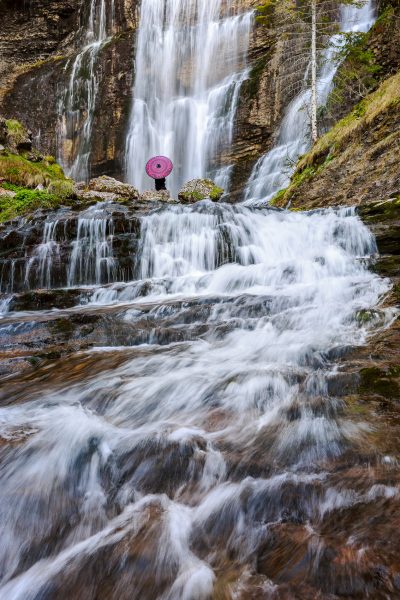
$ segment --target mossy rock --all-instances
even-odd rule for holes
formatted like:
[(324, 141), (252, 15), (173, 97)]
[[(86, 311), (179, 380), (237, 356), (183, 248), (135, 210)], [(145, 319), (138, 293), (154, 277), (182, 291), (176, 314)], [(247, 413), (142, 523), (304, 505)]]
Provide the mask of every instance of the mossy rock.
[(179, 201), (183, 203), (193, 203), (204, 200), (209, 199), (213, 201), (218, 202), (224, 194), (224, 190), (216, 185), (212, 180), (206, 179), (194, 179), (185, 184), (178, 194)]
[(390, 367), (386, 369), (382, 369), (377, 367), (369, 367), (361, 370), (360, 375), (361, 376), (360, 389), (364, 393), (381, 396), (390, 399), (398, 399), (400, 396), (400, 388), (398, 379), (400, 375), (400, 367)]

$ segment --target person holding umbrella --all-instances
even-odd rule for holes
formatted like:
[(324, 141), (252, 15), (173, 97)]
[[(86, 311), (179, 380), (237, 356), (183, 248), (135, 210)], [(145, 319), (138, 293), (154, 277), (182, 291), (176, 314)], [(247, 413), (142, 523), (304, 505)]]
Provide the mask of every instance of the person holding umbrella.
[(164, 156), (157, 156), (152, 158), (148, 161), (146, 165), (146, 169), (147, 175), (155, 180), (155, 187), (156, 191), (166, 190), (166, 177), (169, 176), (173, 169), (173, 165), (170, 159)]

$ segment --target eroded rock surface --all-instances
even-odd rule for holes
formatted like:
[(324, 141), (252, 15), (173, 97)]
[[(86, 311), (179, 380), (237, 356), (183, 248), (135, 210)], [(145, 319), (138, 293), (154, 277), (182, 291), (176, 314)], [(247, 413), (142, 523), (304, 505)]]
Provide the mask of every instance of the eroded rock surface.
[(188, 182), (183, 186), (178, 195), (180, 202), (189, 204), (208, 199), (215, 201), (219, 201), (224, 194), (224, 190), (216, 185), (214, 182), (208, 179), (195, 179)]

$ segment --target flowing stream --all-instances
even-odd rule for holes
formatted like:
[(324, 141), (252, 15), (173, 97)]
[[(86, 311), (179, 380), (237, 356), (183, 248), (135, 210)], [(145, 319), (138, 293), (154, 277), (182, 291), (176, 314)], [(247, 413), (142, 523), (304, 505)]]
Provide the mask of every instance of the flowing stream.
[[(268, 201), (280, 190), (288, 185), (294, 165), (299, 157), (309, 149), (310, 143), (309, 109), (311, 92), (309, 88), (304, 88), (292, 101), (288, 107), (283, 119), (276, 144), (269, 152), (258, 160), (252, 172), (245, 191), (245, 201), (250, 204), (261, 200)], [(362, 6), (341, 6), (341, 32), (367, 32), (375, 21), (374, 0), (366, 0)], [(341, 44), (341, 35), (334, 35), (323, 57), (323, 63), (317, 85), (319, 106), (325, 106), (337, 68), (336, 47)]]
[(135, 64), (134, 98), (126, 149), (128, 180), (140, 189), (154, 187), (143, 168), (149, 157), (160, 154), (167, 155), (174, 161), (175, 169), (167, 181), (171, 192), (176, 195), (183, 183), (194, 178), (209, 176), (227, 190), (229, 186), (230, 165), (223, 162), (222, 153), (230, 146), (240, 88), (246, 76), (246, 57), (253, 17), (252, 12), (236, 13), (230, 8), (233, 3), (219, 0), (142, 0)]
[[(366, 448), (369, 426), (362, 415), (352, 414), (341, 397), (340, 375), (334, 361), (350, 347), (361, 345), (378, 322), (364, 317), (388, 290), (388, 283), (368, 270), (368, 259), (377, 252), (373, 236), (350, 208), (301, 214), (202, 202), (190, 207), (167, 207), (143, 216), (136, 255), (137, 279), (119, 286), (97, 287), (88, 304), (69, 310), (6, 315), (0, 328), (0, 337), (20, 328), (77, 317), (81, 320), (102, 312), (107, 332), (93, 348), (72, 353), (69, 357), (49, 360), (35, 371), (10, 377), (0, 388), (4, 398), (0, 409), (0, 599), (33, 600), (88, 598), (128, 600), (301, 597), (317, 597), (321, 588), (328, 598), (339, 590), (370, 589), (371, 555), (364, 533), (365, 520), (376, 517), (384, 503), (397, 501), (398, 489), (390, 480), (391, 457), (370, 457)], [(92, 225), (83, 219), (75, 234), (77, 243), (83, 236), (104, 241), (105, 225), (98, 224), (99, 214), (91, 215)], [(87, 242), (82, 264), (76, 254), (69, 269), (77, 282), (84, 274), (83, 264), (98, 252)], [(364, 557), (342, 565), (342, 548), (351, 556)], [(336, 530), (338, 516), (349, 525)]]

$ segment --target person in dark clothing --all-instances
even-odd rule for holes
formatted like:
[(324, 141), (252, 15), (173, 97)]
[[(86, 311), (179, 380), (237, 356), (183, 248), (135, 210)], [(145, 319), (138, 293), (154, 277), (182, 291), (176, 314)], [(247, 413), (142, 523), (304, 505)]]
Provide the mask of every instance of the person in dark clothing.
[(166, 190), (166, 178), (161, 178), (163, 179), (155, 179), (155, 187), (156, 191), (159, 191)]

